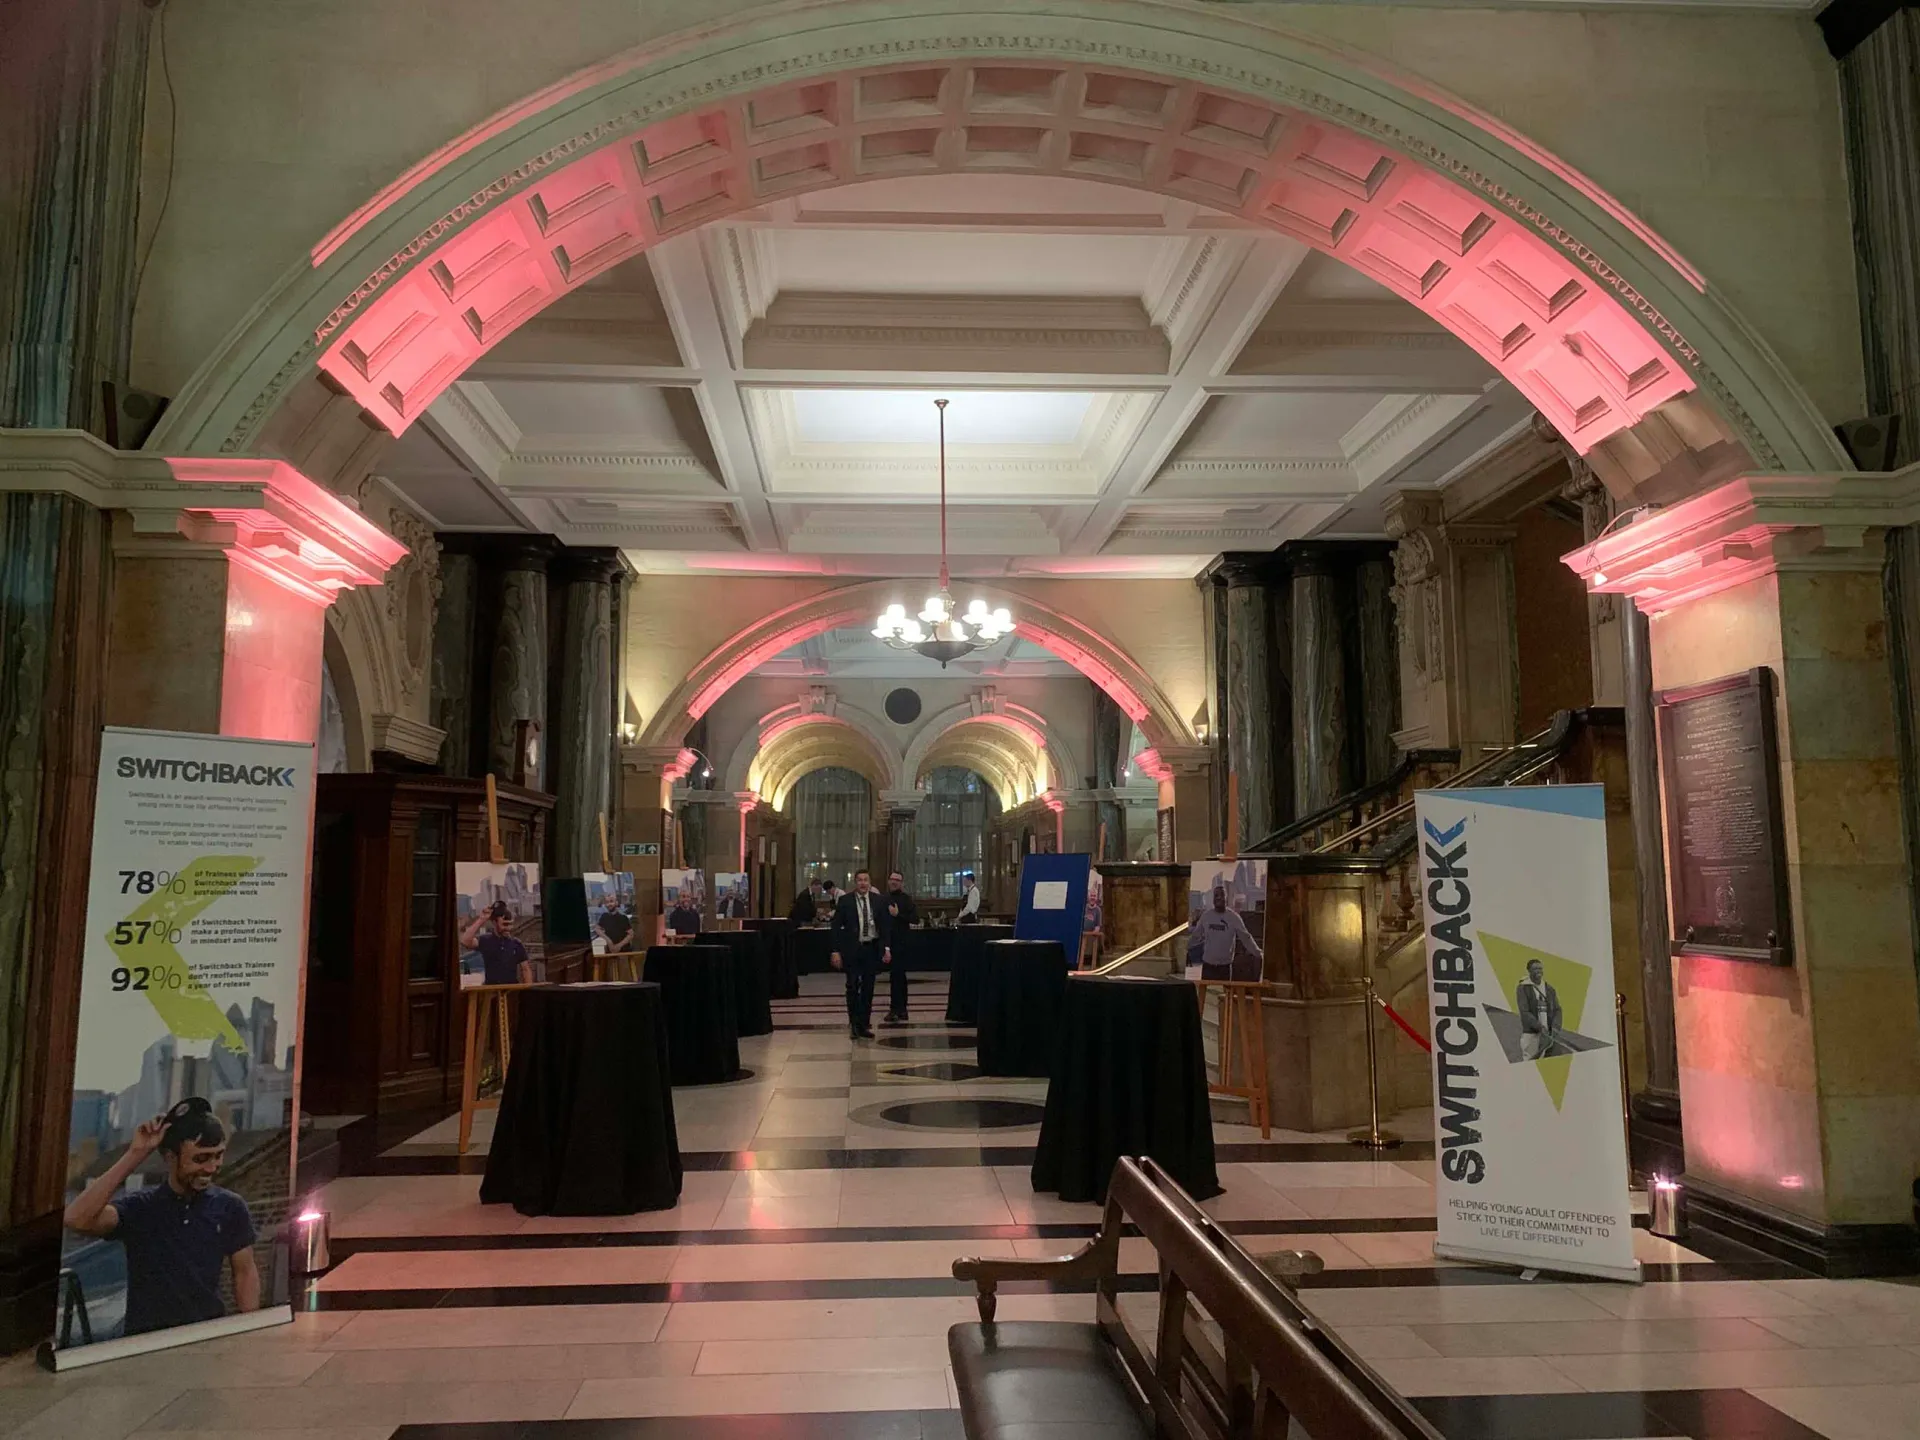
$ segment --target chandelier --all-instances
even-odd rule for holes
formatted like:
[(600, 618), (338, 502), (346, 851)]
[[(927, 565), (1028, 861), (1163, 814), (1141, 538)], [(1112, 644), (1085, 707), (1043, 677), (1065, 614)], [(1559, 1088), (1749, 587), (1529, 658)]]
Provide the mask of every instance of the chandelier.
[(944, 669), (949, 661), (990, 646), (1017, 627), (1006, 607), (989, 610), (984, 601), (975, 597), (964, 614), (957, 613), (951, 591), (947, 553), (946, 514), (945, 398), (934, 400), (939, 416), (940, 558), (938, 591), (927, 599), (917, 617), (909, 617), (903, 604), (892, 603), (880, 614), (872, 634), (895, 650), (912, 651), (938, 661)]

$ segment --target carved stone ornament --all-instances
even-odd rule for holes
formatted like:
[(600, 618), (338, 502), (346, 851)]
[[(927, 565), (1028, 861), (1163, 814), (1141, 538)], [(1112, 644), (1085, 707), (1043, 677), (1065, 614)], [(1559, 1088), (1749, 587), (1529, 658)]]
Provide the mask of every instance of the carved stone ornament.
[(440, 562), (441, 549), (431, 527), (407, 510), (397, 506), (389, 513), (389, 530), (410, 550), (406, 558), (389, 573), (385, 586), (385, 613), (394, 630), (402, 695), (412, 699), (427, 678), (438, 602), (443, 590)]

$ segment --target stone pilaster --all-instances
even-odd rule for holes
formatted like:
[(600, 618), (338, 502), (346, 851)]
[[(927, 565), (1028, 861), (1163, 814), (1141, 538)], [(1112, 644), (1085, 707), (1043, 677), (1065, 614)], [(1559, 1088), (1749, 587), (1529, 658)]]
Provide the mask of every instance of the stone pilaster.
[(1213, 835), (1216, 831), (1209, 810), (1213, 751), (1208, 745), (1162, 746), (1142, 751), (1133, 758), (1134, 767), (1158, 785), (1158, 809), (1173, 811), (1173, 854), (1159, 854), (1158, 860), (1190, 863), (1214, 853)]
[(1394, 598), (1398, 630), (1402, 728), (1395, 737), (1400, 749), (1460, 748), (1463, 766), (1478, 762), (1487, 749), (1511, 745), (1517, 737), (1518, 674), (1510, 526), (1448, 521), (1439, 491), (1403, 490), (1386, 502), (1386, 532), (1396, 540)]
[(562, 622), (558, 667), (559, 711), (553, 717), (551, 770), (556, 796), (554, 858), (557, 874), (570, 876), (601, 868), (601, 824), (610, 817), (616, 716), (614, 690), (616, 668), (613, 623), (616, 589), (622, 582), (627, 566), (617, 550), (568, 551), (553, 564), (551, 576), (559, 591)]
[(1885, 476), (1749, 476), (1640, 519), (1567, 558), (1591, 589), (1630, 596), (1648, 614), (1652, 684), (1659, 689), (1691, 685), (1761, 666), (1773, 671), (1792, 962), (1784, 968), (1690, 952), (1674, 959), (1678, 1075), (1684, 1110), (1687, 1171), (1696, 1220), (1741, 1227), (1832, 1271), (1847, 1271), (1892, 1248), (1911, 1253), (1912, 1156), (1920, 1152), (1920, 1011), (1910, 904), (1911, 876), (1902, 832), (1899, 750), (1881, 575), (1884, 533), (1920, 515), (1920, 468)]

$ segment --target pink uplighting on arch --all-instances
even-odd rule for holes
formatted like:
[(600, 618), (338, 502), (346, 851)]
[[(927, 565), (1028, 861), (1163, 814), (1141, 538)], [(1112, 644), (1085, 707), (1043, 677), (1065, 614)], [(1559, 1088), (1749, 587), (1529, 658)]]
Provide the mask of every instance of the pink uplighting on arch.
[[(1593, 252), (1567, 240), (1533, 208), (1494, 185), (1474, 189), (1410, 155), (1307, 112), (1190, 82), (1074, 63), (921, 60), (777, 86), (623, 134), (588, 131), (480, 190), (369, 275), (314, 330), (322, 368), (398, 435), (481, 355), (560, 296), (663, 240), (766, 203), (891, 173), (993, 169), (1083, 177), (1182, 197), (1279, 231), (1337, 258), (1421, 309), (1496, 367), (1581, 453), (1691, 388), (1689, 344)], [(1586, 177), (1450, 96), (1421, 95), (1498, 137), (1600, 205), (1697, 286), (1697, 273)], [(622, 71), (619, 59), (531, 99), (460, 141), (396, 185), (413, 185), (521, 120)], [(926, 112), (895, 116), (862, 101), (889, 86), (950, 97)], [(968, 135), (990, 125), (1001, 147), (1028, 136), (1034, 151), (982, 166)], [(321, 258), (397, 196), (391, 194), (322, 243)], [(1002, 89), (1014, 84), (1023, 98), (1020, 129), (1007, 131)], [(1091, 108), (1099, 111), (1101, 158), (1079, 145)], [(1158, 106), (1095, 104), (1095, 95), (1160, 95)], [(1106, 149), (1139, 161), (1116, 164)]]
[[(833, 628), (870, 621), (871, 611), (864, 608), (873, 597), (873, 586), (857, 587), (844, 609), (819, 611), (817, 598), (806, 599), (768, 618), (773, 626), (700, 685), (686, 705), (687, 720), (699, 720), (736, 684), (761, 665), (790, 648)], [(995, 597), (1019, 610), (1017, 634), (1066, 661), (1106, 693), (1135, 724), (1149, 725), (1153, 710), (1131, 684), (1109, 664), (1052, 623), (1015, 593)], [(742, 641), (752, 630), (737, 635), (710, 654), (701, 671)]]

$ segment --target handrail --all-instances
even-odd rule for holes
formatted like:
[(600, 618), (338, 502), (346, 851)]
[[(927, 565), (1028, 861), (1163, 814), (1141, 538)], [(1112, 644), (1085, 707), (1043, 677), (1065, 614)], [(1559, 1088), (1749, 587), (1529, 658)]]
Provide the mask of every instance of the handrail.
[(1343, 812), (1358, 808), (1383, 795), (1394, 792), (1423, 765), (1459, 761), (1458, 749), (1418, 749), (1406, 751), (1387, 776), (1341, 796), (1328, 805), (1306, 816), (1297, 818), (1274, 830), (1254, 844), (1242, 847), (1244, 854), (1258, 855), (1279, 850), (1290, 840), (1309, 833), (1334, 820)]
[[(1572, 728), (1572, 712), (1563, 711), (1544, 729), (1510, 746), (1497, 749), (1475, 765), (1430, 788), (1442, 790), (1459, 788), (1525, 751), (1547, 748), (1549, 752), (1523, 768), (1522, 772), (1501, 782), (1503, 786), (1512, 784), (1535, 773), (1556, 758)], [(1392, 809), (1375, 816), (1310, 852), (1314, 854), (1326, 854), (1402, 819), (1415, 810), (1415, 801), (1411, 798)]]
[(1129, 962), (1138, 958), (1166, 942), (1184, 934), (1191, 928), (1190, 922), (1183, 923), (1116, 958), (1090, 970), (1078, 973), (1097, 977), (1112, 973)]

